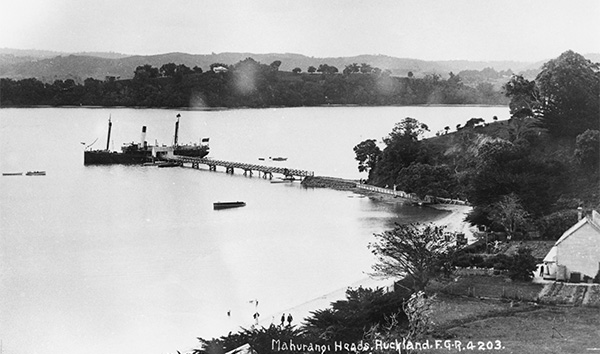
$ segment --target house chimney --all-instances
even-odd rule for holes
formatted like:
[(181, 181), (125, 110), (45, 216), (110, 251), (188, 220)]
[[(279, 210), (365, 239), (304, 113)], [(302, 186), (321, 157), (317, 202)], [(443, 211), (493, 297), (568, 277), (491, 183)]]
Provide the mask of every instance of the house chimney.
[(583, 209), (581, 206), (577, 208), (578, 216), (578, 221), (582, 219), (583, 217)]

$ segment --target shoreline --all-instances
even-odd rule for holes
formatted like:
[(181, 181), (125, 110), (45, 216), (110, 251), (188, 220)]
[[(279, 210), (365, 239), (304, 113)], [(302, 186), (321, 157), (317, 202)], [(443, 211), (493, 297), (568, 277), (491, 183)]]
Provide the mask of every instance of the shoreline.
[(213, 111), (236, 110), (250, 109), (254, 110), (267, 109), (292, 108), (309, 108), (313, 107), (317, 108), (362, 107), (508, 107), (508, 104), (477, 104), (424, 104), (402, 105), (398, 104), (382, 105), (339, 104), (326, 104), (310, 106), (281, 106), (251, 107), (247, 106), (241, 107), (222, 107), (218, 106), (212, 107), (207, 106), (197, 107), (170, 107), (164, 106), (160, 107), (148, 106), (126, 106), (120, 105), (110, 106), (88, 105), (7, 105), (0, 105), (0, 108), (75, 108), (104, 109), (154, 109), (174, 110), (195, 111)]
[[(350, 288), (355, 289), (359, 287), (374, 289), (381, 288), (389, 290), (393, 289), (396, 278), (375, 277), (366, 272), (363, 278), (359, 279), (348, 285), (337, 289), (331, 289), (321, 295), (308, 299), (302, 303), (294, 304), (277, 312), (266, 314), (258, 323), (249, 320), (242, 324), (237, 323), (229, 330), (234, 331), (241, 326), (248, 328), (255, 325), (267, 328), (273, 324), (277, 326), (281, 313), (293, 314), (295, 323), (302, 322), (315, 311), (329, 308), (334, 301), (346, 300), (346, 290)], [(307, 188), (326, 188), (344, 192), (348, 192), (367, 197), (375, 201), (392, 204), (398, 203), (409, 205), (414, 204), (411, 200), (389, 194), (359, 188), (355, 185), (361, 181), (334, 177), (316, 176), (306, 178), (301, 184)], [(433, 208), (446, 213), (428, 222), (445, 226), (449, 232), (463, 232), (470, 242), (474, 238), (469, 225), (462, 220), (472, 207), (463, 205), (443, 204), (430, 204), (420, 208)]]
[[(349, 191), (359, 195), (362, 195), (378, 201), (390, 203), (398, 203), (411, 205), (414, 203), (408, 199), (388, 194), (357, 188), (356, 185), (360, 181), (332, 177), (320, 176), (316, 176), (303, 180), (302, 185), (306, 187), (319, 188), (326, 188), (343, 191)], [(464, 233), (469, 243), (476, 241), (475, 233), (478, 229), (463, 220), (472, 209), (472, 207), (467, 205), (447, 204), (429, 204), (424, 206), (447, 212), (447, 214), (429, 222), (445, 227), (448, 232)]]
[[(278, 312), (267, 316), (262, 320), (258, 321), (258, 325), (267, 328), (272, 324), (276, 324), (281, 312), (286, 313), (293, 313), (294, 317), (302, 321), (316, 310), (322, 310), (330, 307), (332, 302), (346, 299), (346, 291), (349, 287), (354, 289), (361, 287), (375, 289), (379, 288), (392, 289), (396, 280), (392, 278), (386, 278), (374, 277), (366, 272), (365, 277), (345, 287), (337, 289), (333, 289), (329, 292)], [(356, 184), (360, 181), (333, 177), (315, 176), (302, 182), (302, 186), (313, 188), (326, 188), (340, 191), (351, 192), (355, 194), (364, 196), (376, 201), (393, 204), (397, 203), (409, 205), (414, 204), (411, 200), (389, 194), (357, 188)], [(433, 208), (447, 213), (429, 222), (446, 227), (448, 231), (464, 233), (470, 244), (475, 238), (473, 233), (476, 229), (464, 221), (465, 216), (472, 208), (471, 206), (450, 204), (433, 204), (420, 207)]]

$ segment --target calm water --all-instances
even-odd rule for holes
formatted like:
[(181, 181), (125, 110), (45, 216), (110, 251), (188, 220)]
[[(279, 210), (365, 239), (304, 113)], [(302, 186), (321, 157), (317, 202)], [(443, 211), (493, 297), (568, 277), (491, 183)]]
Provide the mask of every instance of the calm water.
[[(258, 163), (259, 156), (267, 159), (266, 162), (346, 178), (364, 178), (357, 172), (352, 147), (364, 139), (385, 137), (395, 123), (408, 115), (428, 124), (433, 132), (475, 117), (508, 119), (507, 107), (298, 108), (204, 112), (141, 109), (0, 109), (0, 172), (47, 171), (47, 177), (0, 177), (0, 338), (4, 353), (172, 353), (194, 347), (197, 338), (223, 335), (241, 325), (248, 326), (255, 308), (248, 301), (258, 299), (261, 319), (279, 318), (282, 311), (365, 278), (373, 261), (367, 247), (374, 233), (387, 229), (394, 221), (426, 221), (440, 217), (440, 212), (424, 208), (402, 207), (373, 201), (348, 192), (304, 189), (297, 184), (270, 184), (267, 180), (204, 170), (126, 166), (83, 167), (83, 147), (97, 139), (94, 148), (105, 148), (107, 120), (110, 114), (114, 123), (110, 145), (117, 150), (124, 142), (139, 141), (142, 124), (148, 126), (147, 141), (171, 143), (176, 113), (181, 113), (180, 142), (197, 142), (202, 137), (210, 137), (212, 158)], [(218, 200), (245, 200), (248, 206), (234, 210), (214, 211), (211, 203)], [(267, 157), (286, 156), (287, 162), (269, 162)]]

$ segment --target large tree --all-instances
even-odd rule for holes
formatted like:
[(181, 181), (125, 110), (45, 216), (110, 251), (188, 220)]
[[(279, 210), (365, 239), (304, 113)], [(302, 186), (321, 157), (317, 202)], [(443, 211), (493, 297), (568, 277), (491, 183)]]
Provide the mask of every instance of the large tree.
[(502, 197), (501, 200), (491, 205), (490, 210), (490, 217), (492, 221), (502, 226), (508, 235), (509, 239), (513, 237), (520, 228), (524, 227), (529, 218), (529, 214), (523, 208), (518, 197), (513, 193)]
[(162, 65), (159, 70), (160, 74), (165, 77), (173, 77), (175, 74), (175, 70), (176, 72), (177, 65), (173, 63), (168, 63), (163, 65)]
[(137, 67), (134, 72), (134, 80), (145, 80), (155, 78), (159, 76), (159, 69), (153, 67), (149, 64), (145, 64), (145, 65)]
[(407, 167), (414, 162), (427, 162), (427, 152), (419, 139), (425, 132), (430, 130), (426, 125), (411, 117), (407, 117), (395, 125), (391, 133), (382, 139), (386, 145), (383, 151), (381, 158), (377, 165), (377, 170), (374, 174), (375, 184), (384, 185), (391, 185), (396, 184), (399, 177), (399, 173), (402, 168)]
[(570, 136), (574, 137), (588, 129), (598, 129), (599, 125), (598, 119), (600, 112), (600, 87), (599, 65), (570, 50), (563, 53), (557, 58), (545, 63), (536, 81), (541, 97), (541, 106), (544, 122), (550, 133), (556, 136)]
[(503, 87), (505, 95), (511, 99), (509, 105), (511, 116), (517, 118), (535, 117), (539, 111), (541, 103), (540, 93), (535, 81), (530, 81), (526, 79), (521, 75), (513, 75), (507, 83)]
[(360, 143), (354, 147), (354, 151), (356, 155), (356, 159), (359, 163), (358, 168), (359, 172), (367, 172), (370, 180), (371, 173), (376, 166), (377, 162), (381, 155), (381, 150), (377, 145), (375, 139), (369, 139)]
[(441, 275), (448, 274), (451, 268), (450, 264), (455, 251), (451, 239), (446, 237), (445, 228), (431, 224), (423, 225), (416, 223), (412, 224), (396, 224), (395, 228), (375, 235), (376, 241), (368, 246), (378, 259), (377, 263), (373, 267), (376, 276), (399, 278), (401, 279), (406, 277), (410, 280), (414, 291), (424, 291), (430, 280)]

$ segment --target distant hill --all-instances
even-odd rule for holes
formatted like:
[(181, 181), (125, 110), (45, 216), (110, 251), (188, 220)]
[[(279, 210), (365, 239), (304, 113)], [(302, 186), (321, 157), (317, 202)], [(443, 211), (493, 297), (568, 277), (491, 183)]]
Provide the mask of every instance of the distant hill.
[(41, 58), (47, 58), (65, 54), (61, 52), (55, 51), (37, 50), (33, 49), (26, 50), (20, 49), (4, 48), (0, 48), (0, 55), (10, 55), (15, 57), (36, 58), (40, 59)]
[[(89, 77), (103, 80), (107, 76), (119, 77), (124, 79), (132, 77), (136, 67), (147, 64), (158, 68), (167, 63), (183, 64), (191, 68), (197, 66), (206, 71), (214, 63), (234, 64), (249, 57), (264, 64), (269, 64), (277, 60), (282, 62), (279, 70), (290, 71), (297, 67), (304, 71), (310, 66), (318, 67), (321, 63), (336, 67), (341, 71), (348, 65), (354, 63), (365, 63), (383, 70), (390, 70), (394, 76), (405, 76), (411, 71), (417, 78), (427, 74), (436, 73), (446, 77), (449, 72), (457, 73), (464, 70), (480, 70), (490, 67), (498, 71), (510, 69), (516, 73), (529, 70), (533, 73), (540, 68), (543, 62), (492, 61), (488, 62), (456, 60), (452, 61), (428, 61), (379, 55), (362, 55), (350, 57), (319, 58), (290, 53), (271, 53), (267, 54), (245, 53), (194, 54), (180, 53), (170, 53), (146, 56), (133, 56), (119, 53), (93, 52), (72, 54), (47, 51), (4, 49), (0, 49), (0, 77), (16, 79), (33, 78), (48, 82), (58, 79), (73, 79), (80, 82)], [(596, 61), (600, 60), (600, 54), (589, 54)]]

